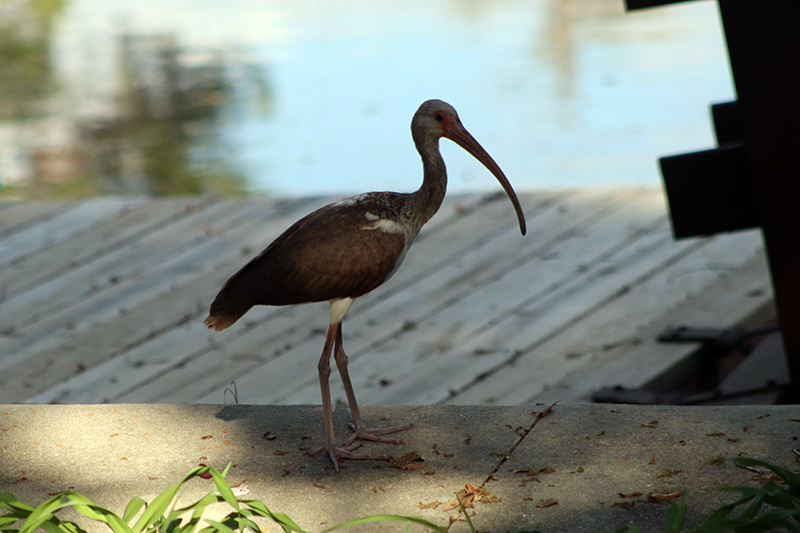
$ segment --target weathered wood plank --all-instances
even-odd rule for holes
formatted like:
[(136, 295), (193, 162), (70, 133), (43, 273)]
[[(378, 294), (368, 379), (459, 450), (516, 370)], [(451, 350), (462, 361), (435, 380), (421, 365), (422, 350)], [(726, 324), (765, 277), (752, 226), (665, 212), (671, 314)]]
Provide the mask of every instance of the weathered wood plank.
[[(548, 335), (531, 334), (530, 328), (524, 328), (532, 320), (549, 320), (558, 302), (542, 301), (520, 311), (519, 316), (507, 322), (501, 330), (487, 332), (487, 337), (466, 345), (465, 349), (502, 348), (514, 355), (502, 361), (491, 361), (493, 354), (478, 358), (487, 361), (483, 368), (487, 375), (471, 382), (463, 378), (462, 390), (450, 401), (509, 404), (524, 402), (585, 363), (586, 357), (570, 357), (574, 353), (592, 353), (608, 345), (624, 342), (639, 330), (657, 320), (666, 312), (703, 292), (718, 279), (717, 267), (736, 271), (761, 252), (761, 238), (755, 232), (684, 243), (681, 251), (668, 255), (659, 252), (669, 248), (660, 246), (652, 257), (663, 256), (653, 265), (641, 257), (629, 265), (642, 273), (635, 280), (621, 283), (615, 279), (628, 265), (622, 264), (600, 284), (587, 285), (589, 280), (576, 287), (583, 297), (597, 291), (599, 298), (590, 298), (596, 303), (577, 315), (575, 320)], [(572, 297), (570, 305), (580, 305), (578, 297)], [(449, 400), (440, 396), (437, 401)]]
[[(116, 250), (19, 295), (6, 300), (0, 308), (0, 321), (6, 332), (5, 338), (0, 338), (0, 350), (12, 355), (28, 351), (32, 348), (31, 341), (38, 345), (43, 342), (52, 342), (81, 328), (86, 328), (93, 318), (82, 313), (91, 311), (92, 302), (113, 299), (112, 293), (120, 296), (114, 307), (114, 313), (125, 306), (124, 297), (139, 299), (140, 295), (125, 292), (137, 278), (162, 265), (171, 264), (169, 260), (210, 239), (209, 233), (212, 223), (224, 228), (228, 224), (236, 225), (246, 219), (249, 213), (262, 208), (261, 202), (229, 200), (210, 205), (151, 233), (125, 248)], [(82, 306), (81, 310), (76, 309), (77, 304)]]
[[(621, 385), (632, 388), (645, 388), (657, 385), (656, 390), (664, 390), (675, 385), (681, 376), (686, 377), (684, 370), (699, 347), (697, 344), (666, 344), (656, 342), (656, 337), (668, 326), (688, 325), (698, 327), (728, 327), (741, 326), (752, 317), (766, 313), (774, 303), (765, 255), (759, 254), (741, 268), (725, 273), (707, 290), (695, 298), (690, 298), (649, 325), (614, 344), (587, 346), (586, 342), (566, 346), (557, 344), (563, 339), (554, 339), (554, 346), (543, 345), (542, 349), (551, 352), (556, 350), (586, 358), (586, 364), (568, 373), (563, 379), (549, 383), (541, 392), (528, 398), (525, 403), (560, 401), (566, 403), (587, 401), (589, 394), (603, 387)], [(456, 396), (454, 403), (462, 400)]]
[(17, 232), (13, 235), (0, 240), (0, 254), (3, 266), (11, 265), (38, 251), (81, 232), (115, 215), (125, 208), (143, 203), (146, 199), (140, 198), (110, 197), (84, 201), (78, 206), (68, 209), (64, 209), (43, 221)]
[[(118, 211), (108, 213), (110, 219), (91, 220), (89, 225), (82, 228), (72, 236), (61, 238), (42, 247), (21, 259), (17, 259), (5, 269), (0, 269), (0, 284), (6, 297), (10, 297), (61, 275), (81, 265), (89, 262), (117, 248), (130, 244), (145, 234), (188, 214), (197, 209), (202, 205), (214, 202), (213, 198), (188, 198), (175, 200), (143, 200), (134, 204), (125, 204)], [(74, 210), (83, 213), (84, 203)]]
[[(399, 273), (382, 288), (358, 299), (345, 322), (345, 345), (351, 358), (351, 372), (361, 403), (522, 403), (546, 399), (559, 392), (578, 399), (589, 387), (621, 375), (631, 383), (656, 379), (686, 363), (681, 355), (647, 350), (641, 335), (682, 309), (700, 313), (693, 303), (733, 321), (735, 303), (746, 309), (769, 301), (767, 272), (751, 272), (743, 284), (760, 295), (754, 299), (726, 286), (720, 268), (739, 276), (760, 252), (760, 243), (738, 236), (723, 236), (703, 242), (673, 243), (667, 229), (661, 191), (629, 190), (569, 191), (520, 195), (529, 219), (530, 235), (520, 238), (508, 200), (501, 195), (452, 196), (421, 233)], [(252, 310), (235, 328), (214, 334), (201, 325), (211, 299), (225, 279), (296, 219), (333, 198), (292, 201), (223, 200), (174, 217), (151, 202), (119, 212), (80, 214), (81, 202), (20, 209), (21, 219), (3, 218), (17, 207), (0, 210), (0, 248), (9, 238), (28, 243), (25, 252), (0, 273), (0, 283), (9, 296), (0, 309), (0, 402), (90, 402), (119, 401), (222, 402), (224, 389), (235, 379), (241, 403), (320, 403), (316, 367), (329, 315), (325, 304)], [(59, 235), (52, 243), (31, 236), (49, 235), (46, 224)], [(344, 399), (339, 379), (331, 379), (335, 398)], [(61, 229), (52, 224), (53, 217), (73, 221)], [(720, 300), (706, 299), (715, 290)]]
[[(37, 224), (44, 222), (65, 211), (75, 208), (77, 204), (73, 202), (63, 201), (38, 201), (34, 202), (23, 202), (7, 204), (7, 208), (0, 211), (0, 239), (7, 239), (15, 233), (22, 231)], [(0, 255), (0, 263), (4, 256)]]
[[(262, 202), (260, 212), (246, 211), (247, 216), (242, 225), (229, 228), (218, 226), (209, 235), (209, 239), (179, 255), (152, 268), (128, 282), (120, 284), (99, 299), (95, 298), (91, 303), (96, 312), (112, 312), (120, 305), (128, 306), (123, 314), (115, 314), (107, 323), (99, 322), (81, 332), (64, 338), (49, 349), (38, 345), (33, 347), (32, 354), (20, 359), (16, 367), (6, 369), (0, 376), (0, 385), (4, 385), (2, 394), (31, 393), (39, 391), (42, 383), (52, 383), (75, 373), (78, 368), (85, 369), (130, 347), (158, 338), (191, 316), (202, 312), (223, 280), (237, 268), (243, 248), (248, 250), (262, 239), (267, 227), (277, 231), (269, 221), (275, 221), (281, 226), (288, 220), (294, 220), (298, 213), (306, 210), (309, 203), (315, 205), (319, 200), (300, 200), (288, 204)], [(59, 349), (69, 347), (70, 358), (59, 358)], [(83, 313), (80, 305), (70, 310)], [(7, 391), (16, 385), (17, 391)], [(34, 374), (31, 367), (39, 367)], [(71, 334), (80, 328), (72, 328)]]
[[(160, 336), (172, 333), (172, 328), (189, 321), (199, 324), (205, 311), (214, 294), (225, 280), (245, 261), (295, 220), (315, 208), (334, 198), (310, 198), (281, 203), (265, 220), (255, 218), (241, 230), (237, 228), (227, 234), (211, 231), (213, 237), (232, 241), (235, 250), (220, 254), (210, 262), (216, 270), (204, 275), (184, 286), (173, 287), (171, 292), (146, 305), (131, 309), (115, 318), (106, 325), (64, 339), (61, 343), (27, 357), (20, 363), (0, 373), (0, 401), (18, 401), (24, 397), (41, 393), (49, 387), (106, 359), (118, 355), (131, 347), (150, 342), (159, 350)], [(446, 212), (465, 213), (486, 202), (485, 195), (473, 195), (467, 198), (457, 197), (445, 203)], [(205, 339), (208, 333), (202, 326), (202, 334), (195, 338)], [(34, 401), (51, 401), (44, 397), (39, 397)], [(188, 338), (186, 346), (196, 339)]]

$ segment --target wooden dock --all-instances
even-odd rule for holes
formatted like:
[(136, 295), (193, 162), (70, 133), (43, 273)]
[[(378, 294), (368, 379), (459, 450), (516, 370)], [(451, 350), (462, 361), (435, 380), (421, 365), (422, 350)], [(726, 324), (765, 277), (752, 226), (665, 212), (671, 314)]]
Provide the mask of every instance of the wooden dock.
[[(356, 301), (344, 323), (345, 345), (351, 358), (351, 373), (360, 402), (367, 404), (522, 404), (539, 401), (579, 402), (599, 387), (621, 384), (631, 387), (673, 384), (691, 361), (694, 345), (656, 345), (654, 336), (669, 325), (729, 327), (769, 313), (773, 299), (759, 231), (677, 242), (672, 240), (661, 189), (601, 189), (521, 194), (530, 234), (520, 237), (511, 205), (503, 194), (451, 196), (421, 234), (398, 273), (382, 287)], [(297, 218), (335, 198), (271, 199), (184, 198), (180, 199), (102, 198), (72, 202), (0, 203), (0, 403), (172, 402), (177, 403), (320, 403), (316, 367), (328, 321), (327, 304), (254, 309), (231, 329), (216, 334), (202, 325), (209, 303), (225, 280)], [(345, 399), (336, 375), (331, 381), (335, 398)]]

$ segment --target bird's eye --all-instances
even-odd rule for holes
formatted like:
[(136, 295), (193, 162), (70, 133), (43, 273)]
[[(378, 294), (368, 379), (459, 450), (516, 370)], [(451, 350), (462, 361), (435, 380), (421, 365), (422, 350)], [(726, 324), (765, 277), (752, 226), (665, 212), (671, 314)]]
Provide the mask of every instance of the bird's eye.
[(435, 119), (439, 122), (441, 122), (444, 120), (444, 116), (443, 113), (439, 112), (438, 111), (435, 115)]

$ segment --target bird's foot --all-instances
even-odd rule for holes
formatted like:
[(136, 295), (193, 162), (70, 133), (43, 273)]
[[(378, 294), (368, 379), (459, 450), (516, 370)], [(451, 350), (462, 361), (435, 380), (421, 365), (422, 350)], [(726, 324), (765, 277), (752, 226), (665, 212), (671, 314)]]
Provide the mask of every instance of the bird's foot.
[(382, 436), (389, 434), (407, 430), (414, 426), (411, 424), (381, 428), (360, 428), (350, 423), (350, 428), (353, 432), (349, 439), (343, 444), (344, 449), (352, 446), (355, 441), (362, 440), (392, 444), (402, 444), (401, 440)]
[(334, 444), (324, 445), (308, 453), (309, 456), (314, 456), (324, 451), (331, 460), (337, 473), (339, 470), (338, 462), (345, 460), (359, 460), (390, 461), (393, 457), (384, 455), (365, 455), (352, 453), (363, 445), (354, 441), (363, 440), (393, 444), (401, 444), (400, 440), (383, 436), (385, 435), (407, 430), (414, 426), (412, 424), (382, 428), (356, 428), (352, 423), (350, 427), (354, 434), (341, 446), (337, 446)]
[(313, 456), (325, 451), (332, 462), (337, 473), (339, 472), (338, 462), (348, 459), (351, 460), (362, 460), (385, 461), (391, 460), (391, 456), (377, 455), (364, 455), (353, 453), (353, 451), (363, 446), (360, 444), (346, 444), (342, 446), (331, 445), (329, 446), (324, 445), (308, 453), (309, 456)]

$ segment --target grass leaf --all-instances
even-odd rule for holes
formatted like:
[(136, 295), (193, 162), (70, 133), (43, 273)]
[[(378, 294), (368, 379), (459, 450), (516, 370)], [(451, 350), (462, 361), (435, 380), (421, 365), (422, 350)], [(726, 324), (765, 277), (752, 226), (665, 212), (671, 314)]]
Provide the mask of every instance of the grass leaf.
[(235, 530), (224, 524), (213, 520), (207, 519), (206, 521), (210, 526), (214, 528), (212, 531), (220, 531), (226, 533), (235, 533)]
[(796, 490), (800, 490), (800, 475), (796, 474), (788, 469), (753, 458), (745, 457), (738, 457), (733, 460), (734, 464), (743, 467), (751, 467), (756, 466), (769, 469), (784, 480), (788, 486)]
[(17, 500), (12, 493), (6, 492), (2, 492), (0, 495), (0, 509), (7, 509), (12, 511), (16, 510), (25, 511), (29, 512), (34, 510), (34, 507)]
[(283, 513), (270, 513), (273, 520), (277, 523), (283, 527), (284, 531), (289, 532), (294, 531), (300, 533), (308, 533), (298, 525), (287, 515)]
[(20, 533), (32, 533), (46, 521), (49, 520), (54, 512), (61, 508), (61, 495), (57, 495), (50, 498), (37, 507), (31, 510), (30, 513), (20, 529)]
[(686, 504), (684, 499), (682, 496), (679, 500), (671, 502), (666, 515), (665, 522), (664, 533), (681, 533), (686, 509)]
[(159, 522), (165, 520), (165, 513), (175, 499), (178, 491), (187, 481), (209, 470), (209, 467), (196, 467), (186, 474), (180, 482), (170, 487), (157, 496), (147, 507), (133, 528), (133, 533), (139, 533), (154, 526)]
[(75, 492), (65, 492), (60, 495), (64, 497), (64, 506), (71, 506), (78, 512), (94, 520), (103, 522), (107, 524), (117, 533), (130, 533), (131, 531), (127, 523), (120, 517), (111, 511), (96, 504), (86, 496)]
[(460, 498), (457, 495), (457, 501), (461, 510), (461, 511), (465, 518), (469, 528), (470, 528), (470, 531), (474, 533), (476, 531), (474, 526), (468, 514), (466, 509), (462, 503)]
[(143, 498), (136, 496), (129, 501), (123, 514), (123, 519), (126, 523), (130, 523), (136, 515), (143, 507), (147, 507), (147, 503)]
[(239, 511), (240, 509), (239, 503), (230, 486), (225, 479), (223, 475), (213, 468), (209, 466), (209, 471), (211, 474), (218, 492), (230, 506)]

